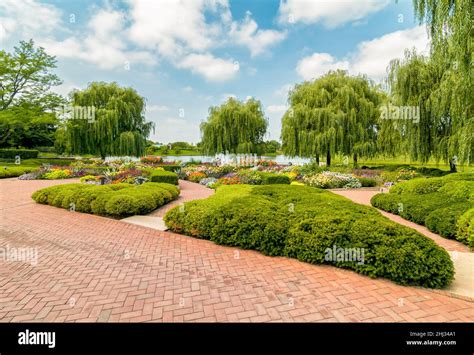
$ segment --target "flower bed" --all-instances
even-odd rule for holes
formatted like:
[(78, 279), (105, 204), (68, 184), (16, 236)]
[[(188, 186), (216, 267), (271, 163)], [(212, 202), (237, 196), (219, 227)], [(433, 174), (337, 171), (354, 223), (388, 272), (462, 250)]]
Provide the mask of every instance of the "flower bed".
[(352, 175), (334, 172), (326, 171), (322, 171), (324, 172), (313, 175), (306, 176), (302, 179), (306, 184), (310, 186), (315, 187), (326, 189), (339, 188), (360, 188), (362, 185), (356, 177)]

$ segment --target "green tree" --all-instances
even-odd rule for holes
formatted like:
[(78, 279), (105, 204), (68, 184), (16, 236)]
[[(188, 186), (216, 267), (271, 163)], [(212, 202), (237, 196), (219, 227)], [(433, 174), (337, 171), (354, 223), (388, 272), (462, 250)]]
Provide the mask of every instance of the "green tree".
[(27, 42), (21, 41), (19, 46), (15, 47), (13, 53), (9, 53), (4, 50), (0, 50), (0, 110), (5, 110), (12, 106), (18, 106), (24, 103), (41, 107), (47, 109), (53, 109), (62, 103), (60, 96), (50, 92), (51, 87), (60, 85), (61, 81), (56, 74), (51, 73), (51, 69), (56, 67), (56, 58), (47, 54), (42, 47), (35, 47), (33, 40)]
[(349, 76), (345, 71), (338, 70), (330, 72), (324, 76), (311, 82), (307, 81), (295, 86), (289, 95), (289, 107), (282, 120), (282, 148), (285, 155), (314, 158), (319, 162), (320, 156), (325, 156), (327, 165), (331, 165), (331, 157), (335, 154), (352, 155), (355, 166), (359, 157), (367, 157), (376, 154), (377, 125), (380, 114), (378, 106), (381, 101), (381, 96), (377, 89), (364, 77)]
[(414, 0), (415, 13), (420, 22), (426, 22), (430, 30), (431, 44), (431, 51), (430, 64), (442, 72), (439, 83), (430, 96), (431, 108), (433, 115), (437, 121), (448, 121), (450, 126), (450, 134), (440, 137), (436, 154), (449, 161), (453, 171), (455, 168), (452, 163), (454, 155), (460, 163), (472, 163), (474, 155), (474, 106), (473, 94), (474, 90), (472, 76), (472, 62), (473, 58), (472, 45), (473, 38), (472, 23), (473, 10), (472, 1), (466, 0), (451, 0), (447, 1), (425, 0)]
[[(398, 107), (406, 107), (418, 110), (419, 115), (409, 119), (390, 120), (383, 125), (378, 138), (383, 142), (382, 147), (390, 147), (386, 140), (390, 135), (397, 136), (396, 143), (398, 147), (398, 153), (409, 153), (412, 160), (426, 162), (432, 157), (448, 159), (448, 144), (452, 131), (453, 119), (448, 113), (439, 111), (440, 98), (436, 97), (441, 89), (441, 85), (446, 68), (443, 67), (443, 63), (439, 63), (432, 59), (419, 55), (414, 51), (406, 51), (404, 59), (397, 59), (390, 62), (388, 81), (391, 94), (391, 102)], [(384, 130), (388, 126), (395, 128), (389, 131)]]
[(202, 138), (201, 142), (203, 151), (207, 154), (226, 153), (257, 153), (259, 146), (262, 142), (268, 126), (268, 122), (264, 115), (260, 101), (254, 99), (250, 99), (245, 102), (240, 101), (230, 97), (225, 103), (220, 106), (210, 108), (207, 121), (202, 122), (200, 127)]
[(58, 121), (54, 113), (44, 111), (39, 106), (29, 105), (25, 103), (20, 106), (14, 106), (4, 110), (0, 110), (0, 147), (31, 148), (39, 146), (52, 146), (54, 143), (54, 137)]
[(281, 144), (278, 141), (274, 140), (269, 140), (271, 141), (266, 141), (262, 143), (261, 148), (262, 154), (269, 153), (274, 154), (278, 152), (281, 148)]
[(96, 154), (104, 158), (108, 155), (135, 156), (140, 156), (144, 154), (146, 145), (146, 140), (153, 128), (153, 122), (146, 122), (144, 115), (145, 107), (145, 99), (138, 94), (134, 89), (121, 87), (115, 83), (93, 82), (85, 90), (72, 92), (72, 106), (87, 110), (93, 109), (95, 114), (93, 119), (83, 119), (73, 117), (65, 121), (65, 127), (58, 134), (65, 134), (64, 145), (74, 154)]

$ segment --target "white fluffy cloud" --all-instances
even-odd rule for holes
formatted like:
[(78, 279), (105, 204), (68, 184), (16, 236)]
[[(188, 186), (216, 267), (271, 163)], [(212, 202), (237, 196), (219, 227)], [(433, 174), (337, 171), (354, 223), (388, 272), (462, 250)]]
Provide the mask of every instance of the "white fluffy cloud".
[(324, 75), (324, 74), (330, 70), (342, 69), (346, 70), (349, 69), (349, 61), (338, 61), (333, 57), (326, 53), (315, 53), (310, 56), (305, 57), (298, 62), (296, 69), (297, 73), (304, 79), (307, 80)]
[(23, 39), (28, 39), (32, 37), (49, 33), (54, 30), (58, 29), (61, 24), (61, 12), (55, 7), (51, 5), (40, 3), (35, 0), (25, 0), (21, 1), (15, 0), (2, 0), (0, 3), (0, 41), (5, 41), (15, 35)]
[(280, 2), (279, 13), (279, 22), (288, 24), (300, 22), (307, 24), (320, 23), (329, 28), (333, 28), (348, 23), (360, 21), (371, 14), (379, 11), (389, 4), (391, 0), (369, 0), (347, 1), (313, 0), (309, 1), (295, 0), (284, 0)]
[(405, 49), (410, 49), (415, 48), (418, 53), (427, 54), (429, 53), (430, 42), (428, 36), (425, 26), (418, 26), (411, 29), (393, 32), (378, 38), (368, 41), (363, 42), (358, 45), (356, 53), (351, 60), (351, 71), (356, 74), (361, 73), (366, 74), (372, 79), (379, 80), (385, 76), (387, 67), (392, 59), (403, 57)]
[(170, 58), (182, 55), (190, 51), (204, 51), (210, 48), (218, 38), (221, 29), (218, 22), (207, 23), (205, 15), (206, 11), (228, 13), (228, 4), (226, 0), (187, 0), (177, 1), (169, 0), (159, 1), (137, 0), (128, 0), (132, 24), (128, 31), (131, 39), (141, 46), (152, 49), (157, 49), (160, 54)]
[(89, 30), (88, 34), (84, 38), (76, 37), (70, 37), (62, 41), (58, 41), (49, 38), (39, 42), (43, 46), (52, 54), (64, 58), (78, 58), (84, 61), (94, 64), (103, 69), (109, 69), (122, 68), (127, 69), (140, 64), (152, 65), (156, 63), (156, 59), (151, 53), (144, 51), (127, 49), (128, 44), (125, 40), (123, 34), (125, 27), (125, 16), (122, 12), (103, 9), (97, 12), (89, 21), (87, 26)]
[(429, 50), (429, 40), (428, 35), (424, 26), (418, 26), (410, 29), (393, 32), (372, 40), (362, 42), (358, 45), (355, 53), (348, 55), (346, 59), (338, 60), (327, 53), (315, 53), (309, 56), (303, 58), (297, 63), (296, 71), (303, 79), (308, 80), (324, 75), (329, 70), (341, 69), (346, 70), (353, 74), (365, 74), (370, 78), (377, 81), (381, 80), (386, 74), (386, 70), (391, 60), (397, 58), (403, 57), (405, 49), (410, 49), (415, 48), (417, 52), (427, 54)]
[(76, 59), (93, 64), (102, 69), (129, 69), (136, 65), (154, 66), (161, 59), (168, 61), (178, 68), (186, 69), (211, 81), (223, 81), (233, 79), (240, 68), (232, 58), (220, 58), (213, 53), (214, 49), (227, 46), (240, 45), (248, 48), (252, 57), (265, 52), (270, 47), (286, 38), (286, 32), (261, 29), (248, 12), (242, 21), (233, 21), (228, 0), (124, 0), (128, 9), (116, 10), (108, 1), (103, 8), (96, 8), (81, 32), (60, 19), (65, 15), (55, 6), (41, 3), (40, 0), (0, 0), (0, 41), (17, 39), (21, 36), (28, 38), (32, 37), (50, 53), (60, 58)]
[(194, 73), (204, 76), (207, 80), (216, 82), (230, 80), (238, 73), (239, 69), (238, 63), (234, 63), (234, 61), (214, 57), (212, 54), (207, 53), (203, 54), (191, 54), (184, 57), (177, 65), (180, 68), (190, 69)]
[(287, 35), (286, 32), (282, 32), (274, 30), (263, 30), (258, 28), (258, 24), (252, 18), (250, 12), (247, 12), (244, 20), (240, 22), (234, 22), (231, 24), (230, 35), (231, 38), (236, 44), (245, 46), (249, 48), (252, 58), (266, 51), (269, 47), (278, 43), (285, 39)]

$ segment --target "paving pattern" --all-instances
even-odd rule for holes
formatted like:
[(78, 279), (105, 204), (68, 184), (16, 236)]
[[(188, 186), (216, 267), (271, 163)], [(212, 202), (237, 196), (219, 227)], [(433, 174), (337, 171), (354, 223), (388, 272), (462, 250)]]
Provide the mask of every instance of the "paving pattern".
[(149, 322), (261, 322), (278, 321), (350, 322), (354, 321), (373, 322), (455, 321), (474, 322), (474, 302), (419, 288), (400, 286), (386, 280), (374, 280), (350, 271), (328, 266), (316, 266), (286, 258), (265, 256), (255, 252), (220, 246), (207, 241), (155, 230), (107, 218), (79, 213), (34, 203), (30, 198), (32, 192), (42, 187), (70, 181), (21, 181), (14, 179), (2, 179), (0, 183), (0, 251), (16, 248), (34, 248), (37, 252), (37, 264), (32, 259), (17, 261), (0, 259), (0, 321), (5, 322)]

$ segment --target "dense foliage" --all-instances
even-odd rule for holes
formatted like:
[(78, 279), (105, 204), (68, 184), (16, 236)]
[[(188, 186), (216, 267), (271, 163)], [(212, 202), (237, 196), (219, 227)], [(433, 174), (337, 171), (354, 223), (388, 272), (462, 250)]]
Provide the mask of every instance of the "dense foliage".
[(52, 92), (50, 88), (61, 84), (59, 77), (51, 71), (56, 67), (56, 59), (45, 52), (43, 48), (34, 46), (34, 42), (31, 40), (27, 42), (23, 41), (10, 53), (0, 49), (0, 147), (31, 148), (38, 146), (54, 146), (54, 135), (58, 122), (54, 110), (66, 101), (59, 95)]
[(427, 57), (408, 52), (403, 60), (395, 60), (390, 64), (388, 81), (392, 101), (397, 105), (412, 105), (420, 109), (420, 122), (407, 121), (391, 122), (387, 122), (381, 133), (384, 138), (380, 148), (394, 148), (393, 153), (401, 152), (410, 154), (411, 158), (423, 162), (427, 161), (430, 157), (450, 163), (452, 172), (456, 170), (456, 164), (471, 164), (474, 156), (474, 101), (471, 94), (474, 90), (472, 78), (472, 2), (468, 0), (447, 1), (415, 0), (414, 5), (416, 15), (421, 22), (426, 22), (429, 29), (431, 40), (431, 54)]
[(443, 177), (433, 178), (423, 178), (415, 179), (393, 186), (388, 194), (377, 194), (372, 199), (372, 205), (376, 207), (401, 216), (416, 223), (424, 225), (432, 231), (448, 238), (454, 238), (474, 248), (474, 233), (468, 234), (472, 229), (472, 212), (468, 211), (474, 207), (474, 174), (464, 173), (455, 173)]
[(15, 159), (19, 156), (21, 160), (28, 159), (37, 158), (39, 152), (38, 150), (28, 149), (0, 149), (0, 159)]
[(68, 184), (51, 186), (37, 191), (33, 193), (32, 197), (36, 202), (64, 208), (73, 211), (116, 217), (122, 217), (130, 215), (141, 215), (146, 214), (176, 198), (179, 194), (179, 189), (173, 185), (158, 183), (147, 183), (140, 185), (133, 185), (125, 183), (99, 186), (77, 183), (79, 184)]
[(413, 230), (390, 221), (378, 213), (375, 209), (357, 204), (335, 194), (319, 189), (304, 186), (272, 185), (261, 186), (239, 185), (239, 186), (221, 186), (214, 195), (204, 200), (198, 200), (185, 203), (184, 208), (174, 208), (165, 215), (165, 222), (172, 231), (213, 241), (220, 244), (258, 250), (268, 255), (283, 255), (318, 264), (330, 262), (325, 258), (326, 251), (335, 247), (364, 249), (364, 262), (352, 260), (329, 261), (337, 266), (351, 269), (372, 277), (383, 277), (402, 284), (439, 288), (448, 285), (453, 277), (453, 265), (447, 252), (432, 241)]
[(154, 170), (151, 175), (149, 179), (153, 182), (167, 183), (171, 184), (178, 185), (178, 176), (176, 173), (168, 171), (162, 170)]
[(93, 154), (100, 155), (103, 159), (107, 156), (141, 156), (145, 154), (146, 140), (153, 127), (153, 123), (144, 121), (145, 99), (138, 94), (134, 89), (120, 87), (115, 83), (93, 82), (85, 90), (72, 92), (72, 106), (87, 109), (91, 108), (92, 119), (70, 118), (65, 122), (65, 127), (58, 129), (57, 138), (63, 146), (58, 148), (74, 154)]
[(244, 103), (233, 98), (229, 98), (227, 102), (217, 107), (210, 107), (207, 121), (201, 123), (200, 127), (202, 136), (201, 146), (203, 151), (207, 154), (226, 153), (257, 153), (267, 129), (268, 123), (264, 115), (260, 101), (251, 98)]
[(369, 157), (375, 155), (376, 149), (377, 131), (376, 127), (380, 113), (378, 107), (381, 99), (378, 92), (366, 78), (349, 76), (345, 71), (336, 71), (310, 82), (305, 82), (296, 86), (289, 96), (290, 107), (282, 119), (282, 147), (285, 155), (315, 158), (326, 157), (326, 164), (330, 167), (332, 155), (339, 154), (353, 157), (356, 166), (358, 157)]
[(0, 167), (0, 178), (6, 178), (17, 177), (30, 172), (34, 170), (36, 168), (32, 167), (14, 166), (3, 166), (5, 167)]

